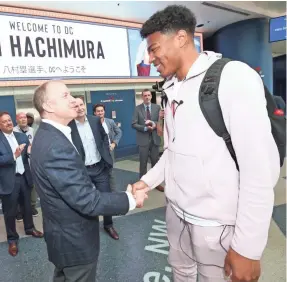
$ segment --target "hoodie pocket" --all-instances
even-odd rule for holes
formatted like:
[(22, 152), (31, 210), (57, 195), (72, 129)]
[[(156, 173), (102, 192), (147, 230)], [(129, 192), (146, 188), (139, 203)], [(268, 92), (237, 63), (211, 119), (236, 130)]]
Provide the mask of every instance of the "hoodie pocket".
[(210, 195), (211, 187), (209, 181), (204, 172), (204, 166), (200, 158), (194, 155), (188, 155), (174, 154), (173, 167), (173, 174), (176, 185), (182, 192), (186, 196), (192, 199), (205, 197)]

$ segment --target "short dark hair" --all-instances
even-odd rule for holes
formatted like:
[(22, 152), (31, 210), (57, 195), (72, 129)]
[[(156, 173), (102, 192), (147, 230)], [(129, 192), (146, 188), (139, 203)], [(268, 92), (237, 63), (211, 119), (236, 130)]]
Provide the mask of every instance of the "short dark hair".
[(6, 111), (2, 111), (1, 113), (0, 111), (0, 118), (5, 115), (9, 115), (11, 117), (10, 113)]
[(195, 29), (196, 25), (196, 20), (195, 16), (187, 7), (179, 5), (171, 5), (162, 10), (157, 12), (153, 15), (144, 23), (140, 32), (142, 38), (146, 38), (153, 33), (158, 32), (165, 34), (171, 32), (176, 32), (179, 30), (184, 30), (191, 35), (194, 36)]
[(144, 92), (150, 92), (151, 94), (151, 90), (150, 90), (146, 88), (146, 90), (145, 88), (142, 92), (142, 96)]
[(84, 102), (85, 102), (85, 97), (82, 95), (78, 95), (74, 96), (75, 99), (79, 98), (80, 99)]
[(95, 112), (98, 107), (103, 107), (104, 111), (105, 109), (105, 105), (103, 104), (95, 104), (93, 107), (93, 112)]

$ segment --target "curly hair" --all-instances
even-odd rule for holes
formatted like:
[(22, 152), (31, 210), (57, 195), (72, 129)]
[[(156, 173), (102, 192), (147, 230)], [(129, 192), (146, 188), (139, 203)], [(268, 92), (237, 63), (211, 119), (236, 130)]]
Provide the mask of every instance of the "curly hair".
[(150, 35), (156, 32), (160, 32), (164, 34), (171, 32), (175, 32), (179, 30), (184, 30), (188, 33), (193, 36), (195, 31), (196, 23), (196, 19), (194, 14), (187, 8), (183, 6), (179, 5), (170, 5), (163, 10), (158, 12), (153, 15), (144, 23), (140, 32), (142, 38), (146, 38)]

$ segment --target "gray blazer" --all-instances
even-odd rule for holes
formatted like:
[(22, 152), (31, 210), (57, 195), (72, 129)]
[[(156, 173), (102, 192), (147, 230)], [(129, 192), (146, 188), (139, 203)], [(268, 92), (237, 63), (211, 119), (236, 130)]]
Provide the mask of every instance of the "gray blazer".
[(97, 261), (99, 252), (99, 215), (105, 215), (109, 216), (126, 214), (129, 209), (129, 204), (127, 194), (122, 192), (106, 193), (100, 193), (92, 183), (89, 176), (83, 161), (80, 155), (72, 144), (61, 131), (49, 124), (42, 122), (39, 127), (34, 139), (31, 154), (31, 170), (36, 189), (40, 197), (43, 217), (43, 223), (44, 233), (49, 259), (56, 267), (61, 268), (92, 263)]
[(117, 147), (122, 136), (122, 132), (121, 130), (116, 124), (113, 119), (106, 118), (104, 119), (107, 125), (109, 133), (108, 133), (111, 143), (115, 143)]
[[(150, 132), (148, 131), (144, 132), (146, 117), (146, 113), (145, 109), (144, 104), (139, 104), (141, 105), (136, 106), (133, 117), (132, 123), (132, 127), (137, 130), (136, 137), (138, 147), (139, 146), (145, 146), (149, 145), (150, 136)], [(160, 110), (160, 106), (156, 104), (151, 104), (151, 120), (156, 123), (158, 122), (159, 114)], [(161, 140), (157, 133), (156, 129), (152, 131), (152, 138), (155, 145), (159, 146), (161, 142)]]

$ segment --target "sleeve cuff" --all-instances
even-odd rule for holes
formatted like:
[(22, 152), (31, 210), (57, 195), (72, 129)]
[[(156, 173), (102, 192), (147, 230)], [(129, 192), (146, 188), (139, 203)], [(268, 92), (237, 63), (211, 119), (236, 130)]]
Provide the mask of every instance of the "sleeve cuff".
[(260, 242), (260, 240), (259, 240), (253, 244), (252, 245), (253, 247), (251, 248), (247, 246), (250, 246), (250, 241), (249, 243), (247, 242), (243, 244), (238, 242), (237, 243), (237, 238), (235, 234), (231, 243), (231, 248), (236, 252), (242, 256), (249, 259), (254, 260), (260, 260), (262, 256), (263, 250), (261, 244), (259, 247), (258, 242)]
[(124, 192), (127, 194), (129, 203), (129, 211), (134, 210), (136, 207), (136, 202), (133, 196), (130, 192)]
[(145, 174), (140, 180), (144, 182), (148, 186), (150, 190), (152, 190), (158, 185), (153, 185), (153, 184)]

